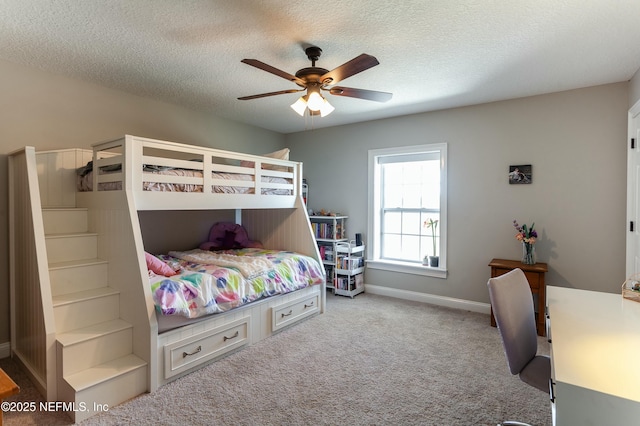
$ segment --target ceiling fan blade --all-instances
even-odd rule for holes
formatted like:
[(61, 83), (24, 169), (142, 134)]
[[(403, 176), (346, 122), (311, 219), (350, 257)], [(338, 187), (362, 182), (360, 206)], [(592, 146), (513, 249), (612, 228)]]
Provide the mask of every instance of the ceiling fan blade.
[[(362, 54), (323, 75), (319, 80), (325, 84), (335, 84), (342, 80), (373, 67), (379, 64), (378, 60), (373, 56), (366, 54)], [(331, 79), (331, 81), (326, 81), (327, 79)]]
[(255, 59), (244, 59), (240, 62), (250, 65), (267, 72), (271, 73), (275, 75), (293, 82), (300, 85), (304, 85), (306, 83), (299, 78), (293, 75), (281, 70)]
[(376, 91), (360, 89), (344, 87), (333, 87), (328, 91), (333, 95), (340, 96), (344, 96), (363, 99), (368, 100), (379, 102), (385, 102), (389, 101), (393, 97), (392, 93)]
[(304, 89), (288, 89), (290, 90), (285, 90), (260, 94), (248, 96), (240, 97), (239, 96), (238, 100), (248, 100), (261, 98), (266, 97), (283, 94), (294, 93), (300, 92), (306, 90)]

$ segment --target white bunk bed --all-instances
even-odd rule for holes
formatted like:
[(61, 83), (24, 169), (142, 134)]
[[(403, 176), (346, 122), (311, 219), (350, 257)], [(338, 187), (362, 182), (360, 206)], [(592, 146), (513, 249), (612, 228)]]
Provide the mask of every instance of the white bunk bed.
[[(36, 153), (31, 147), (11, 155), (9, 164), (11, 251), (12, 354), (24, 365), (47, 400), (108, 402), (112, 405), (121, 402), (107, 394), (115, 392), (107, 387), (90, 395), (76, 394), (65, 374), (65, 336), (60, 338), (58, 328), (72, 329), (82, 317), (58, 313), (60, 300), (70, 299), (55, 281), (54, 274), (63, 262), (55, 257), (59, 247), (47, 237), (47, 226), (53, 236), (61, 232), (56, 216), (80, 209), (86, 212), (86, 227), (96, 238), (96, 258), (100, 261), (106, 285), (118, 298), (118, 320), (131, 324), (131, 351), (138, 370), (146, 371), (144, 387), (133, 385), (137, 392), (152, 392), (162, 385), (194, 371), (225, 354), (261, 340), (298, 321), (324, 311), (326, 297), (321, 285), (312, 285), (296, 291), (259, 300), (227, 312), (207, 316), (198, 321), (160, 333), (145, 260), (146, 242), (142, 230), (150, 226), (144, 223), (150, 215), (167, 214), (179, 217), (184, 212), (192, 212), (186, 221), (200, 228), (206, 225), (197, 222), (223, 216), (242, 224), (252, 239), (261, 241), (265, 248), (296, 252), (320, 261), (302, 197), (302, 163), (156, 140), (126, 135), (121, 139), (94, 145), (91, 153), (80, 149)], [(89, 156), (93, 162), (90, 191), (75, 192), (77, 168), (85, 165)], [(192, 192), (156, 191), (157, 187), (187, 189)], [(71, 414), (76, 422), (91, 415), (76, 412)], [(190, 173), (156, 173), (167, 170), (186, 170)], [(138, 379), (128, 377), (119, 387)], [(68, 277), (61, 286), (70, 286)]]

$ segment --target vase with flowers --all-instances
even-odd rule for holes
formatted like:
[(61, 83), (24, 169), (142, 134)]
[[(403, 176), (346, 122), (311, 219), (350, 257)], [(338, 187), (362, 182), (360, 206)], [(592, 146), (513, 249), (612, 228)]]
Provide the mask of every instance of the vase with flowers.
[(431, 228), (431, 232), (433, 247), (433, 255), (425, 256), (425, 258), (422, 263), (431, 267), (439, 267), (439, 257), (436, 251), (437, 247), (436, 240), (436, 235), (437, 231), (438, 221), (430, 218), (424, 221), (423, 226), (426, 228)]
[(522, 248), (523, 252), (522, 257), (522, 264), (535, 264), (536, 262), (535, 242), (536, 242), (538, 235), (534, 228), (535, 223), (532, 223), (530, 227), (525, 224), (521, 226), (514, 219), (513, 224), (517, 231), (515, 237), (517, 240), (522, 242)]

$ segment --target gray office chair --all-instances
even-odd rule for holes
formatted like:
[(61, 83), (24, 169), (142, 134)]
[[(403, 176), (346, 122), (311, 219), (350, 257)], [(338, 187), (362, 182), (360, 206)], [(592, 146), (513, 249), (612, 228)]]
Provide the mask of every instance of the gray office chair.
[[(533, 303), (531, 291), (525, 275), (521, 269), (515, 269), (501, 276), (489, 279), (488, 284), (489, 293), (494, 316), (502, 339), (504, 350), (509, 368), (512, 374), (519, 374), (520, 379), (526, 383), (544, 392), (549, 392), (549, 383), (551, 376), (551, 365), (549, 356), (537, 355), (537, 335)], [(525, 423), (515, 422), (504, 422), (503, 425), (525, 425)]]

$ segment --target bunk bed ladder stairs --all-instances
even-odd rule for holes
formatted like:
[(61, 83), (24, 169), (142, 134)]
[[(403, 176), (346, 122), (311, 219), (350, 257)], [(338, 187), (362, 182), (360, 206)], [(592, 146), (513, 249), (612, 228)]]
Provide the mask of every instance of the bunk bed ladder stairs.
[(132, 325), (120, 319), (119, 293), (107, 285), (107, 262), (97, 258), (98, 244), (98, 235), (88, 232), (88, 210), (79, 208), (44, 208), (43, 217), (56, 329), (57, 399), (70, 405), (74, 422), (80, 421), (145, 392), (147, 388), (147, 364), (133, 353)]

